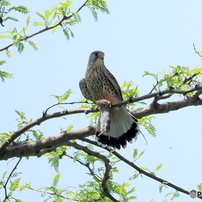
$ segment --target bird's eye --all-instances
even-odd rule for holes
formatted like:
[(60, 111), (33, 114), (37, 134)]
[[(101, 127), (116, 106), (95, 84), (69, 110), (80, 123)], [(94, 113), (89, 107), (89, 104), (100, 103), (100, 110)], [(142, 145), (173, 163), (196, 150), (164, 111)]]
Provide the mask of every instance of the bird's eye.
[(95, 54), (96, 58), (98, 56), (98, 52), (96, 52)]

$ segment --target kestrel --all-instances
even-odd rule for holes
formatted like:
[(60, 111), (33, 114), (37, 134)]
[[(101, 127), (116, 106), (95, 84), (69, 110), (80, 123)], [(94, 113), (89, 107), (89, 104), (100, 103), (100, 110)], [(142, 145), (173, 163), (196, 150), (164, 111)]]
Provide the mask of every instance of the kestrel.
[[(98, 103), (102, 106), (102, 100), (107, 100), (108, 104), (109, 110), (105, 107), (100, 107), (100, 114), (96, 130), (96, 136), (98, 143), (104, 146), (108, 146), (114, 148), (120, 149), (121, 147), (126, 148), (127, 142), (132, 142), (133, 138), (137, 138), (138, 130), (137, 119), (130, 114), (124, 106), (118, 107), (109, 107), (113, 104), (118, 103), (123, 100), (123, 99), (120, 87), (116, 79), (104, 64), (104, 53), (100, 51), (95, 51), (90, 54), (88, 65), (85, 75), (85, 78), (81, 79), (79, 83), (80, 90), (85, 98), (90, 100), (96, 103)], [(106, 102), (103, 103), (106, 104)]]

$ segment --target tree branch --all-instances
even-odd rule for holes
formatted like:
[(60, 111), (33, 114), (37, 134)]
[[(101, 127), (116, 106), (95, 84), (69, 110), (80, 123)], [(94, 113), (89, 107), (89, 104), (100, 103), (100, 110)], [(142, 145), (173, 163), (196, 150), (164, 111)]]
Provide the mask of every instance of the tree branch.
[(93, 168), (92, 170), (89, 163), (85, 163), (78, 159), (75, 159), (71, 156), (67, 154), (62, 155), (65, 156), (75, 161), (84, 166), (88, 169), (90, 173), (97, 182), (100, 182), (101, 181), (101, 177), (95, 174), (95, 171), (94, 173)]
[(175, 189), (185, 194), (189, 195), (189, 191), (186, 190), (169, 182), (168, 181), (163, 179), (151, 174), (150, 173), (145, 171), (146, 170), (143, 170), (137, 166), (132, 162), (125, 158), (117, 152), (115, 151), (113, 151), (113, 154), (121, 160), (136, 170), (140, 173), (150, 178), (162, 183), (166, 184), (166, 185)]
[(171, 89), (158, 92), (152, 93), (147, 94), (142, 96), (131, 98), (127, 100), (125, 100), (123, 101), (112, 105), (112, 107), (116, 107), (128, 104), (128, 103), (132, 103), (144, 100), (153, 98), (157, 98), (160, 99), (161, 97), (162, 96), (168, 94), (170, 95), (175, 94), (180, 94), (185, 96), (186, 95), (189, 93), (196, 92), (202, 90), (202, 86), (194, 86), (196, 87), (187, 90), (183, 90)]
[(95, 134), (95, 127), (93, 126), (87, 126), (89, 127), (83, 129), (72, 131), (64, 131), (59, 134), (59, 135), (47, 137), (40, 141), (37, 141), (25, 144), (21, 144), (16, 146), (15, 145), (7, 147), (0, 153), (0, 160), (6, 160), (13, 157), (17, 157), (34, 156), (38, 156), (38, 157), (45, 153), (53, 151), (53, 150), (62, 145), (64, 145), (69, 141), (75, 139), (81, 139), (84, 137)]
[[(71, 15), (67, 16), (65, 16), (56, 24), (52, 26), (48, 27), (47, 27), (43, 29), (28, 36), (26, 36), (23, 38), (18, 41), (25, 41), (33, 37), (42, 33), (50, 30), (61, 25), (62, 25), (62, 23), (66, 20), (70, 19), (73, 15), (72, 13)], [(0, 52), (5, 50), (9, 50), (7, 49), (14, 45), (14, 43), (12, 43), (10, 44), (5, 47), (0, 49)], [(76, 12), (78, 13), (86, 4), (89, 1), (87, 0), (86, 0), (84, 4), (81, 6), (79, 8)]]
[(201, 58), (202, 56), (196, 49), (195, 44), (193, 44), (194, 50)]
[(169, 113), (167, 112), (175, 111), (181, 109), (185, 107), (192, 106), (198, 106), (202, 105), (202, 99), (195, 95), (194, 95), (178, 101), (168, 102), (167, 102), (160, 104), (155, 100), (147, 107), (136, 111), (130, 112), (137, 118), (142, 118), (142, 117), (154, 114)]
[(43, 122), (53, 118), (56, 118), (61, 117), (67, 115), (81, 113), (86, 113), (98, 111), (98, 109), (87, 109), (77, 108), (79, 109), (69, 110), (65, 110), (60, 112), (56, 112), (52, 114), (50, 114), (43, 116), (42, 117), (35, 120), (27, 124), (14, 133), (13, 135), (0, 146), (0, 155), (4, 150), (5, 148), (13, 142), (17, 138), (25, 132), (31, 128), (37, 125), (39, 125)]
[[(155, 98), (153, 102), (147, 107), (142, 109), (131, 112), (134, 117), (138, 118), (142, 118), (142, 117), (154, 114), (168, 113), (168, 112), (184, 108), (184, 107), (193, 106), (198, 106), (202, 105), (202, 99), (198, 97), (202, 92), (202, 87), (198, 87), (193, 89), (185, 90), (174, 90), (176, 89), (162, 91), (159, 97), (159, 93), (153, 93), (141, 96), (136, 98), (132, 98), (112, 105), (112, 107), (115, 107), (124, 105), (128, 103), (135, 102), (151, 98)], [(37, 125), (39, 125), (43, 122), (53, 118), (56, 118), (72, 114), (82, 113), (86, 113), (84, 114), (95, 112), (99, 110), (96, 108), (76, 108), (78, 109), (69, 110), (65, 110), (60, 112), (56, 112), (52, 114), (47, 114), (38, 119), (27, 124), (14, 133), (11, 137), (4, 142), (0, 147), (0, 154), (5, 154), (5, 149), (17, 138), (25, 132), (31, 128)], [(185, 95), (191, 92), (196, 92), (191, 96), (187, 96), (183, 99), (178, 101), (168, 102), (167, 102), (160, 104), (157, 101), (164, 95), (169, 95), (172, 93), (182, 94)], [(86, 136), (92, 135), (95, 134), (91, 132)], [(44, 147), (43, 147), (44, 151), (48, 149)], [(43, 153), (41, 149), (38, 153)]]
[(109, 178), (110, 180), (110, 175), (109, 175), (111, 168), (109, 159), (105, 156), (101, 154), (98, 152), (93, 151), (89, 149), (88, 148), (78, 144), (75, 142), (67, 142), (66, 145), (71, 146), (78, 150), (82, 150), (83, 151), (89, 155), (94, 156), (100, 159), (104, 162), (105, 168), (104, 176), (103, 176), (101, 185), (102, 185), (103, 190), (102, 194), (103, 196), (101, 197), (105, 197), (105, 196), (109, 198), (113, 201), (116, 202), (120, 202), (114, 198), (109, 192), (107, 185), (107, 182)]
[(5, 197), (3, 201), (3, 202), (7, 202), (5, 201), (9, 200), (7, 192), (7, 185), (12, 176), (12, 175), (17, 168), (22, 159), (21, 157), (20, 157), (16, 164), (10, 173), (7, 179), (7, 180), (3, 186), (5, 193)]
[[(124, 162), (128, 165), (136, 170), (140, 173), (148, 177), (161, 183), (165, 184), (165, 185), (175, 189), (178, 191), (183, 193), (189, 195), (189, 191), (186, 190), (172, 183), (167, 181), (167, 180), (160, 178), (142, 169), (136, 165), (135, 164), (124, 157), (117, 152), (113, 150), (109, 150), (106, 146), (104, 149), (111, 152), (118, 158)], [(102, 148), (102, 149), (104, 148), (99, 145), (98, 145), (96, 141), (90, 140), (86, 138), (82, 138), (84, 139), (82, 140), (86, 142)], [(198, 197), (200, 199), (202, 199), (202, 198)]]

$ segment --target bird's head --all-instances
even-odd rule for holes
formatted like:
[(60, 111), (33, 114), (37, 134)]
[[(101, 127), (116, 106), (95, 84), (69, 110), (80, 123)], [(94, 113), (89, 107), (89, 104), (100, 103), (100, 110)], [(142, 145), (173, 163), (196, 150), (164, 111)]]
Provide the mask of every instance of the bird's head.
[(93, 52), (92, 52), (89, 58), (88, 67), (97, 66), (95, 67), (102, 66), (104, 65), (104, 53), (100, 51), (95, 51)]

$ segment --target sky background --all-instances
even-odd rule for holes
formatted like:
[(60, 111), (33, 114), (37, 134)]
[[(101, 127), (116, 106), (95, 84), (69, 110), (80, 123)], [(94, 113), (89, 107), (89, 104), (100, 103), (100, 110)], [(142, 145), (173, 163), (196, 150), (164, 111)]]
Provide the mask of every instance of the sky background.
[[(140, 95), (148, 94), (156, 82), (148, 77), (142, 77), (145, 70), (154, 73), (163, 71), (170, 72), (169, 66), (184, 66), (192, 68), (201, 65), (201, 58), (194, 52), (193, 43), (200, 52), (202, 48), (202, 2), (198, 0), (152, 0), (138, 0), (116, 1), (107, 1), (110, 15), (99, 12), (99, 19), (96, 23), (89, 10), (85, 7), (80, 13), (82, 22), (70, 28), (76, 36), (68, 42), (60, 29), (55, 33), (47, 32), (31, 39), (40, 48), (37, 52), (27, 45), (22, 54), (17, 53), (14, 47), (9, 49), (12, 53), (12, 58), (7, 58), (5, 52), (1, 52), (1, 60), (6, 59), (7, 63), (1, 69), (14, 74), (14, 79), (8, 80), (0, 85), (1, 96), (0, 115), (0, 132), (17, 131), (17, 126), (15, 120), (18, 118), (14, 110), (24, 111), (27, 119), (36, 119), (40, 117), (45, 109), (56, 102), (52, 95), (62, 95), (67, 89), (72, 89), (73, 93), (68, 101), (79, 101), (82, 97), (78, 86), (79, 80), (84, 76), (90, 53), (95, 50), (102, 50), (105, 54), (105, 63), (107, 67), (116, 77), (120, 85), (125, 81), (133, 81), (135, 86), (139, 85)], [(126, 149), (119, 152), (131, 161), (133, 149), (137, 148), (139, 152), (145, 150), (144, 156), (135, 163), (140, 167), (146, 167), (153, 171), (160, 163), (164, 166), (155, 174), (162, 178), (189, 191), (196, 188), (202, 181), (201, 113), (201, 107), (189, 107), (171, 113), (156, 115), (152, 123), (156, 129), (156, 138), (152, 137), (142, 127), (141, 129), (149, 144), (146, 144), (144, 139), (141, 135), (136, 142), (128, 145)], [(138, 201), (149, 201), (153, 198), (156, 202), (171, 198), (164, 195), (174, 190), (166, 187), (160, 195), (158, 188), (159, 183), (145, 176), (140, 177), (133, 181), (127, 180), (135, 171), (120, 161), (118, 165), (119, 173), (113, 178), (120, 183), (129, 183), (137, 189), (134, 195), (138, 196)], [(30, 182), (34, 188), (49, 186), (56, 172), (47, 162), (45, 157), (38, 158), (33, 157), (28, 160), (23, 159), (16, 172), (23, 172), (21, 184)], [(86, 175), (88, 171), (65, 157), (61, 162), (60, 171), (62, 175), (59, 185), (60, 188), (68, 187), (75, 191), (79, 184), (83, 184), (86, 180), (91, 179)], [(61, 128), (65, 128), (69, 125), (74, 125), (74, 129), (79, 129), (88, 126), (89, 122), (84, 114), (66, 116), (66, 120), (62, 118), (50, 120), (34, 128), (43, 131), (46, 136), (53, 136), (59, 134)], [(38, 0), (32, 1), (19, 0), (18, 2), (11, 0), (14, 6), (22, 5), (27, 6), (30, 10), (31, 21), (42, 21), (34, 12), (42, 12), (57, 5), (57, 1), (44, 0), (43, 2)], [(13, 196), (32, 202), (45, 200), (39, 194), (33, 191), (26, 191)], [(25, 16), (14, 13), (15, 17), (20, 19), (19, 23), (5, 22), (5, 27), (0, 28), (2, 32), (8, 30), (12, 25), (20, 30), (25, 24)], [(10, 161), (0, 161), (0, 177), (4, 171), (11, 171), (17, 160)], [(72, 4), (71, 10), (77, 10), (85, 1), (78, 0)], [(182, 194), (175, 202), (188, 201), (193, 201), (189, 196)], [(29, 35), (39, 30), (40, 27), (31, 26), (25, 34)], [(0, 48), (9, 44), (10, 40), (0, 40)], [(65, 106), (66, 109), (77, 108), (77, 104), (72, 106)], [(3, 190), (0, 190), (0, 199), (2, 200), (4, 195)], [(61, 108), (54, 108), (51, 112), (61, 111)], [(175, 100), (182, 99), (182, 97), (175, 97)], [(148, 105), (153, 100), (147, 100)]]

